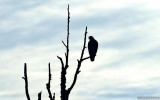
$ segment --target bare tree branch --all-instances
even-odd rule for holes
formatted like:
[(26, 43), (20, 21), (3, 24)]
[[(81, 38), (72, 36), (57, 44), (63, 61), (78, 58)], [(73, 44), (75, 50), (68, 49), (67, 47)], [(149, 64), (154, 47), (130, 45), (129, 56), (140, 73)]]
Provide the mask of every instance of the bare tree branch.
[(83, 58), (82, 61), (83, 61), (90, 58), (91, 57), (85, 57), (87, 58)]
[(57, 56), (57, 58), (61, 61), (62, 69), (64, 69), (64, 65), (63, 61), (61, 57)]
[(78, 62), (77, 68), (75, 73), (73, 82), (70, 87), (69, 89), (68, 87), (68, 92), (70, 93), (74, 86), (77, 80), (77, 77), (80, 72), (81, 63), (85, 60), (89, 58), (90, 57), (83, 58), (84, 53), (86, 46), (86, 41), (87, 31), (87, 27), (86, 27), (84, 39), (83, 49), (82, 50), (80, 60), (77, 60)]
[(55, 96), (55, 92), (53, 96), (52, 95), (50, 88), (50, 84), (51, 78), (52, 74), (51, 76), (50, 64), (50, 62), (48, 66), (49, 66), (49, 76), (48, 74), (49, 77), (47, 85), (46, 83), (46, 88), (48, 92), (50, 100), (54, 100)]
[(64, 42), (63, 40), (62, 43), (63, 43), (65, 47), (67, 47), (65, 43)]
[(30, 98), (28, 88), (28, 83), (27, 70), (27, 64), (25, 62), (24, 67), (24, 77), (22, 77), (25, 81), (25, 90), (27, 99), (30, 100)]
[(65, 69), (67, 69), (69, 65), (68, 65), (69, 51), (69, 36), (70, 32), (69, 34), (69, 28), (70, 18), (69, 5), (68, 6), (68, 10), (67, 8), (68, 12), (68, 17), (67, 22), (68, 20), (67, 24), (68, 22), (67, 27), (67, 41), (66, 54), (66, 60)]
[(86, 47), (86, 40), (87, 32), (87, 28), (86, 26), (85, 34), (83, 47), (80, 59), (80, 61), (82, 61), (84, 53), (84, 51)]
[(65, 61), (66, 59), (65, 66), (61, 57), (57, 56), (58, 58), (61, 62), (62, 67), (61, 76), (61, 85), (60, 83), (61, 89), (61, 100), (68, 100), (68, 95), (69, 97), (68, 91), (66, 89), (66, 76), (67, 68), (69, 67), (68, 63), (69, 55), (69, 36), (70, 32), (69, 34), (69, 28), (70, 18), (69, 5), (68, 6), (68, 10), (67, 8), (68, 12), (67, 25), (67, 43), (65, 44), (62, 40), (63, 45), (64, 44), (66, 48), (65, 57)]
[(42, 92), (38, 93), (38, 100), (41, 100), (41, 96)]

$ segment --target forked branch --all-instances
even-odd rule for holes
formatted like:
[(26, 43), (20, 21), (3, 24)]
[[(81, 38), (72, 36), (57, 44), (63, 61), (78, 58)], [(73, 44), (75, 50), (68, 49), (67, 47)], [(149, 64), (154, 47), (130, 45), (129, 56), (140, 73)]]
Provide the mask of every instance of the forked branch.
[(85, 60), (86, 60), (90, 57), (83, 58), (84, 53), (86, 46), (86, 41), (87, 31), (87, 27), (86, 27), (84, 39), (84, 42), (82, 50), (81, 55), (79, 60), (77, 60), (78, 62), (77, 68), (75, 73), (73, 82), (70, 87), (69, 89), (68, 87), (68, 92), (70, 93), (74, 86), (77, 80), (77, 77), (80, 72), (81, 63)]

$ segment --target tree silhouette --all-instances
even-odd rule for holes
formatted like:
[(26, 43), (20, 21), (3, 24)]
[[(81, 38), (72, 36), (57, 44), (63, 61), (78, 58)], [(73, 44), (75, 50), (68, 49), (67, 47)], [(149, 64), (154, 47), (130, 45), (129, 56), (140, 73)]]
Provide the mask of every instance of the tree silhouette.
[[(69, 57), (69, 36), (70, 32), (69, 31), (70, 19), (69, 4), (68, 6), (68, 10), (67, 8), (68, 12), (67, 25), (67, 41), (66, 45), (64, 41), (62, 41), (62, 42), (66, 49), (65, 56), (65, 65), (64, 63), (64, 59), (63, 61), (62, 57), (58, 56), (56, 57), (60, 60), (61, 64), (61, 84), (60, 82), (61, 90), (61, 100), (69, 100), (69, 96), (72, 90), (76, 83), (78, 75), (81, 71), (80, 70), (83, 60), (84, 61), (90, 58), (91, 57), (83, 57), (86, 46), (87, 29), (87, 28), (86, 26), (84, 37), (84, 43), (82, 48), (81, 55), (79, 59), (77, 59), (77, 64), (78, 62), (77, 66), (74, 76), (73, 82), (72, 83), (68, 89), (66, 89), (66, 78), (67, 70), (69, 66), (69, 61), (68, 63)], [(48, 92), (49, 98), (51, 100), (55, 100), (55, 93), (53, 93), (53, 96), (50, 89), (51, 84), (50, 86), (50, 83), (52, 74), (51, 76), (50, 62), (48, 66), (49, 67), (48, 82), (46, 85), (46, 88)], [(27, 65), (25, 62), (24, 67), (24, 77), (22, 77), (25, 81), (25, 90), (27, 99), (30, 100), (30, 98), (28, 88), (28, 84), (27, 69)], [(42, 92), (38, 93), (38, 100), (41, 100), (41, 96)]]
[(67, 44), (65, 44), (62, 40), (62, 42), (66, 48), (65, 58), (66, 62), (64, 66), (64, 62), (62, 58), (62, 57), (57, 56), (61, 63), (62, 68), (61, 75), (61, 100), (68, 100), (69, 96), (70, 93), (76, 83), (78, 74), (80, 73), (80, 68), (83, 61), (89, 58), (90, 57), (83, 58), (84, 53), (86, 46), (86, 41), (87, 31), (87, 27), (86, 27), (84, 39), (84, 42), (80, 58), (81, 59), (77, 60), (78, 63), (76, 71), (74, 77), (74, 79), (71, 85), (67, 90), (66, 87), (66, 73), (67, 69), (69, 66), (68, 62), (69, 56), (69, 33), (70, 35), (69, 31), (70, 15), (69, 8), (69, 4), (68, 6), (68, 10), (67, 8), (68, 12), (68, 18), (67, 33)]

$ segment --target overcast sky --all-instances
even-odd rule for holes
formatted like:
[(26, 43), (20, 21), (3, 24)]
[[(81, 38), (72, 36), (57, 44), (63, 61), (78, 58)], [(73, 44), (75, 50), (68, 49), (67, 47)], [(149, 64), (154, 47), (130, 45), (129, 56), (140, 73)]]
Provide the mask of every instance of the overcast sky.
[[(73, 81), (73, 77), (77, 64), (77, 59), (79, 59), (82, 48), (85, 29), (88, 25), (88, 36), (94, 36), (99, 43), (97, 55), (94, 62), (90, 62), (90, 60), (84, 61), (81, 68), (81, 72), (78, 76), (77, 82), (70, 96), (70, 100), (136, 100), (138, 96), (159, 96), (160, 90), (160, 27), (160, 0), (64, 0), (66, 1), (57, 0), (0, 0), (0, 79), (0, 100), (26, 100), (25, 91), (25, 85), (22, 77), (24, 74), (24, 63), (27, 63), (29, 83), (29, 90), (31, 98), (36, 100), (38, 92), (42, 91), (42, 100), (49, 100), (45, 84), (48, 82), (48, 63), (51, 62), (52, 79), (51, 84), (52, 92), (56, 92), (56, 100), (60, 100), (60, 80), (61, 64), (56, 55), (58, 55), (64, 58), (65, 48), (61, 41), (66, 41), (67, 25), (67, 5), (70, 4), (71, 21), (70, 22), (70, 47), (69, 66), (67, 73), (67, 87), (69, 87)], [(85, 56), (88, 56), (88, 51), (86, 48)]]

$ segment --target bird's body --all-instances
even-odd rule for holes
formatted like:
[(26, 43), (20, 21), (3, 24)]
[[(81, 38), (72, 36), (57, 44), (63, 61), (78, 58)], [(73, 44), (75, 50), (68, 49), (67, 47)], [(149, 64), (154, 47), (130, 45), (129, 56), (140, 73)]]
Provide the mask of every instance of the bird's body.
[(90, 41), (88, 43), (88, 49), (90, 57), (90, 60), (93, 61), (94, 61), (97, 51), (98, 47), (98, 42), (91, 36), (89, 36)]

